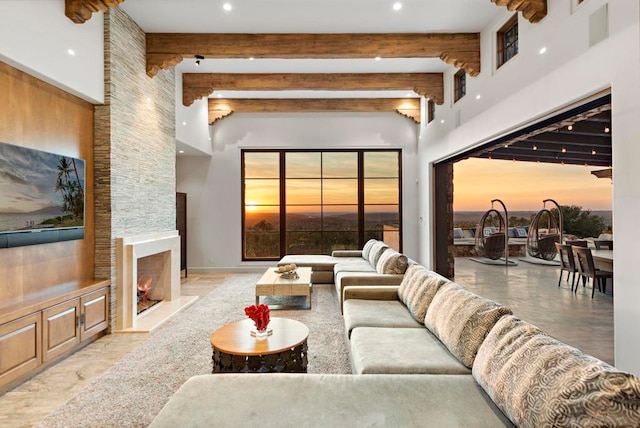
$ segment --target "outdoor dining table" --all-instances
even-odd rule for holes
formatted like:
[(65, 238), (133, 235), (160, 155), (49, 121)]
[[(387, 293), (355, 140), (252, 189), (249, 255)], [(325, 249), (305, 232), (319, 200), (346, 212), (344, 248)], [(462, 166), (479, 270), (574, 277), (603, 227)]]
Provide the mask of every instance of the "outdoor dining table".
[(613, 272), (613, 250), (603, 250), (593, 249), (591, 250), (594, 262), (595, 267), (599, 269), (608, 271)]

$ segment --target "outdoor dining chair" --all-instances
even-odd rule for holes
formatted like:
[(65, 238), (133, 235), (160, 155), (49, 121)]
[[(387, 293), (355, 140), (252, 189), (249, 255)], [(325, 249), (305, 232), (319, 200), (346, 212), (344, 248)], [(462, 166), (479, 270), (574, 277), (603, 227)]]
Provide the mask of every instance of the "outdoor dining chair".
[[(597, 284), (599, 291), (606, 292), (606, 280), (613, 277), (613, 272), (596, 269), (594, 263), (592, 254), (590, 249), (582, 247), (572, 246), (573, 253), (574, 255), (576, 268), (578, 269), (579, 274), (586, 278), (592, 278), (592, 299), (594, 296), (596, 284)], [(576, 293), (578, 288), (576, 285), (575, 289)]]
[(560, 287), (561, 279), (562, 281), (563, 272), (567, 271), (567, 276), (566, 281), (568, 282), (571, 275), (571, 291), (573, 291), (576, 273), (578, 272), (575, 261), (571, 246), (569, 245), (561, 244), (556, 242), (555, 246), (560, 259), (561, 264), (561, 268), (558, 283), (558, 287)]
[(611, 240), (594, 240), (594, 244), (597, 250), (613, 250), (613, 241)]

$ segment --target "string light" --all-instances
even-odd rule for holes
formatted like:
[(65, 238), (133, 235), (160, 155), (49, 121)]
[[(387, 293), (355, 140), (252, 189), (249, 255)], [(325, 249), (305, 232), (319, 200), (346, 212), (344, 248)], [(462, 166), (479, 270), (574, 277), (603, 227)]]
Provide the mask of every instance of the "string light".
[(605, 133), (609, 133), (610, 132), (610, 128), (607, 126), (605, 126), (604, 131)]
[(562, 147), (561, 151), (562, 153), (566, 153), (567, 149), (564, 147)]
[(532, 150), (534, 150), (534, 151), (538, 149), (537, 145), (533, 145)]
[(195, 55), (196, 60), (195, 62), (196, 66), (199, 66), (201, 62), (201, 60), (204, 60), (204, 56), (200, 55)]
[(573, 125), (570, 125), (566, 128), (570, 131), (574, 130), (573, 129)]
[(591, 153), (592, 155), (596, 155), (596, 150), (594, 149), (592, 149)]

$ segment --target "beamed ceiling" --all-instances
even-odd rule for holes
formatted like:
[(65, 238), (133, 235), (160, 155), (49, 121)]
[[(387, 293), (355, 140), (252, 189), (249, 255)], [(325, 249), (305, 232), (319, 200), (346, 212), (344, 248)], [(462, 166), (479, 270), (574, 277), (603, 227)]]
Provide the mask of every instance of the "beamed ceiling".
[[(210, 101), (210, 124), (234, 112), (321, 111), (396, 111), (416, 122), (420, 120), (419, 95), (439, 104), (444, 102), (444, 71), (461, 68), (471, 77), (480, 74), (480, 31), (499, 20), (508, 18), (507, 10), (519, 14), (531, 23), (537, 23), (547, 15), (547, 0), (401, 0), (401, 7), (392, 10), (393, 1), (384, 0), (283, 0), (248, 4), (237, 0), (226, 0), (229, 7), (223, 8), (223, 2), (204, 0), (65, 0), (65, 14), (76, 23), (84, 23), (95, 13), (119, 6), (146, 32), (147, 74), (152, 77), (163, 70), (175, 67), (183, 86), (183, 103), (186, 107), (202, 97), (225, 98), (227, 109)], [(298, 101), (281, 101), (293, 98)]]

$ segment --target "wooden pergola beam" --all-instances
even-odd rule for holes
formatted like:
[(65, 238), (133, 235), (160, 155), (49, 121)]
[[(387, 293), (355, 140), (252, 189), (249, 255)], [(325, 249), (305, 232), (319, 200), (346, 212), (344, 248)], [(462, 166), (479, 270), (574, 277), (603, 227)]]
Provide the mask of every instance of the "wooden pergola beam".
[(416, 123), (420, 123), (420, 99), (415, 98), (314, 98), (258, 99), (208, 99), (208, 111), (209, 123), (213, 124), (217, 121), (235, 112), (241, 113), (318, 112), (396, 112), (411, 119)]
[(498, 6), (506, 6), (509, 11), (518, 11), (522, 12), (523, 17), (532, 23), (536, 23), (543, 19), (547, 14), (547, 0), (490, 0)]
[(266, 58), (299, 59), (315, 58), (319, 59), (400, 58), (439, 58), (447, 63), (463, 69), (472, 76), (480, 74), (480, 33), (464, 33), (444, 34), (440, 33), (338, 34), (231, 34), (227, 33), (213, 34), (191, 33), (148, 33), (146, 39), (147, 74), (152, 77), (161, 70), (180, 63), (184, 58), (194, 58), (196, 54), (208, 58)]
[(126, 0), (65, 0), (65, 15), (75, 23), (81, 24), (89, 20), (94, 12), (105, 12), (110, 7), (115, 7)]
[(304, 73), (282, 74), (248, 74), (226, 73), (185, 73), (182, 78), (183, 86), (183, 104), (188, 107), (197, 99), (208, 96), (217, 90), (256, 91), (277, 90), (334, 90), (351, 91), (362, 90), (366, 91), (383, 90), (413, 90), (418, 94), (430, 99), (438, 104), (442, 104), (444, 99), (443, 84), (443, 73), (338, 73), (320, 74)]

